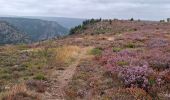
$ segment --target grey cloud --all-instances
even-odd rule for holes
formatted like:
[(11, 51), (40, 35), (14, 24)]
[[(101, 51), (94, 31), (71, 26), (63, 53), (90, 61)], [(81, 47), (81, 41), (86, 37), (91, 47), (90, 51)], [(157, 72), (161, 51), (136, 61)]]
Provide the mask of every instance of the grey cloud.
[(0, 15), (8, 15), (29, 16), (54, 16), (73, 17), (77, 17), (90, 18), (94, 17), (97, 18), (101, 17), (106, 18), (130, 18), (130, 17), (146, 19), (156, 20), (168, 17), (170, 17), (170, 0), (0, 0), (1, 7), (0, 11)]

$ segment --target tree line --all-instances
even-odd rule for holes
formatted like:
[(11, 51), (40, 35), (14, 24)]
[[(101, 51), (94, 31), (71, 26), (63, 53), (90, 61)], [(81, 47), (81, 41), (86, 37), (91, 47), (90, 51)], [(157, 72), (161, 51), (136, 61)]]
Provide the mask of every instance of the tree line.
[(88, 25), (92, 25), (98, 22), (101, 22), (102, 21), (101, 17), (100, 19), (90, 19), (83, 21), (81, 25), (75, 26), (77, 27), (71, 28), (69, 35), (70, 34), (71, 35), (81, 31), (82, 30), (86, 29), (87, 24)]

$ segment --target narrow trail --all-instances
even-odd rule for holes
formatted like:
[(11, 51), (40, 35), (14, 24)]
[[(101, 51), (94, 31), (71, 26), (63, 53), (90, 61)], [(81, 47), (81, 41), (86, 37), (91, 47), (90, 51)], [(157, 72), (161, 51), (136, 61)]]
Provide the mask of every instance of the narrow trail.
[(50, 85), (47, 90), (47, 92), (45, 92), (45, 97), (44, 95), (43, 100), (65, 100), (64, 95), (64, 87), (67, 86), (67, 85), (72, 78), (75, 72), (77, 66), (81, 60), (82, 59), (84, 58), (86, 54), (88, 49), (87, 48), (83, 48), (81, 52), (77, 57), (77, 59), (74, 63), (69, 66), (64, 70), (56, 70), (52, 73)]

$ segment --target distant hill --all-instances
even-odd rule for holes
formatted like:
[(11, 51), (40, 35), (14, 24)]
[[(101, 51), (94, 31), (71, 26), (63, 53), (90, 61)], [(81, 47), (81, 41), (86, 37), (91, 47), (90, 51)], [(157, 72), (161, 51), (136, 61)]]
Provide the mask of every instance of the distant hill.
[(70, 29), (81, 24), (82, 24), (83, 21), (87, 19), (76, 18), (72, 18), (58, 17), (25, 17), (28, 18), (33, 18), (45, 20), (50, 21), (55, 21), (61, 25), (69, 29)]
[[(90, 19), (85, 21), (81, 24), (83, 25), (79, 25), (74, 28), (73, 27), (70, 31), (70, 34), (89, 34), (93, 35), (98, 34), (113, 34), (111, 33), (118, 34), (124, 32), (136, 31), (141, 30), (145, 30), (145, 28), (151, 29), (152, 27), (153, 29), (158, 26), (156, 25), (162, 24), (159, 26), (166, 23), (161, 23), (157, 21), (150, 21), (136, 20), (130, 21), (132, 20), (120, 20), (116, 19), (112, 20), (102, 19), (104, 20), (98, 19)], [(153, 25), (150, 25), (151, 24)]]
[(28, 36), (24, 33), (23, 33), (19, 30), (13, 26), (8, 23), (4, 21), (0, 21), (0, 42), (1, 46), (3, 44), (11, 44), (24, 43), (28, 43), (30, 41)]
[(62, 26), (56, 22), (54, 21), (48, 21), (37, 19), (20, 18), (18, 17), (0, 17), (0, 18), (1, 21), (5, 21), (9, 23), (17, 28), (22, 32), (29, 36), (30, 36), (30, 37), (33, 42), (46, 39), (52, 38), (57, 36), (66, 35), (68, 33), (68, 29)]

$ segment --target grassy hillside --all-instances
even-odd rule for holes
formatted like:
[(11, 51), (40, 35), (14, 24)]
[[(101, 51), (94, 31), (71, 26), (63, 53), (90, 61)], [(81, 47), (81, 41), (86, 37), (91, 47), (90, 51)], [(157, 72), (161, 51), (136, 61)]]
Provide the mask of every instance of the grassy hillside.
[(64, 99), (69, 100), (169, 100), (170, 90), (170, 24), (166, 23), (143, 21), (113, 20), (99, 20), (97, 21), (91, 21), (85, 24), (85, 28), (79, 26), (73, 34), (66, 37), (55, 40), (51, 40), (28, 45), (9, 45), (0, 47), (0, 84), (1, 82), (0, 98), (7, 100), (11, 98), (16, 99), (20, 98), (22, 100), (28, 98), (31, 100), (49, 100), (53, 99), (60, 100)]
[(60, 25), (56, 22), (51, 21), (47, 21), (36, 19), (19, 18), (5, 17), (1, 17), (0, 20), (5, 21), (16, 27), (23, 32), (27, 34), (26, 35), (30, 36), (30, 37), (33, 42), (36, 41), (47, 39), (50, 38), (48, 39), (55, 37), (64, 35), (68, 33), (68, 29), (67, 29)]
[(24, 33), (23, 33), (15, 27), (6, 22), (2, 21), (0, 21), (0, 44), (13, 44), (22, 43), (26, 43), (30, 42), (30, 40), (28, 36)]

